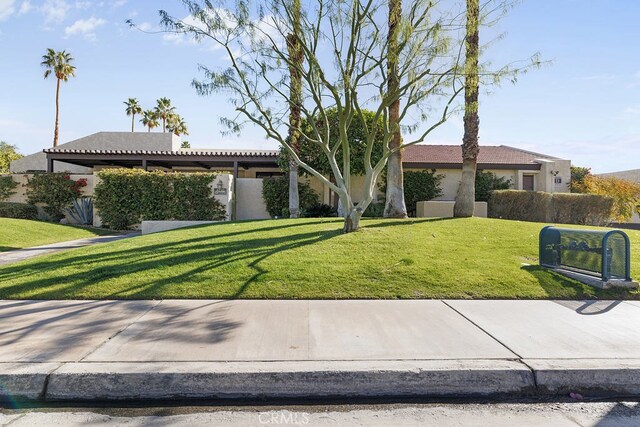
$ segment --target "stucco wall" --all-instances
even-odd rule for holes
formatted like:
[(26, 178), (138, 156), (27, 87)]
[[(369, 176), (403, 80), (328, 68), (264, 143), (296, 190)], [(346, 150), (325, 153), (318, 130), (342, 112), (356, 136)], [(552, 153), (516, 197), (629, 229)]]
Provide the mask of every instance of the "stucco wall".
[(236, 219), (240, 220), (257, 219), (269, 219), (270, 217), (267, 211), (262, 194), (263, 180), (258, 178), (238, 178), (236, 181), (235, 205)]
[[(99, 132), (94, 134), (58, 145), (58, 148), (63, 149), (114, 150), (149, 150), (174, 151), (180, 149), (180, 138), (170, 133), (149, 132)], [(47, 171), (46, 156), (42, 151), (22, 158), (11, 163), (10, 171), (16, 173), (32, 170)], [(54, 171), (67, 171), (75, 173), (89, 173), (92, 169), (60, 162), (54, 162)]]

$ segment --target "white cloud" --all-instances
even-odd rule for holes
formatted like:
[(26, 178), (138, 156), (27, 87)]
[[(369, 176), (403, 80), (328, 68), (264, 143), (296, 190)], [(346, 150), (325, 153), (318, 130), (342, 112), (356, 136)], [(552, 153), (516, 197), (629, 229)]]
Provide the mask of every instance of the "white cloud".
[(640, 115), (640, 104), (636, 104), (638, 105), (627, 107), (624, 111), (624, 113), (634, 115)]
[(120, 7), (127, 3), (127, 0), (117, 0), (113, 2), (113, 7)]
[(40, 9), (45, 16), (45, 23), (61, 23), (66, 17), (67, 13), (70, 9), (70, 5), (64, 0), (46, 0)]
[(89, 8), (93, 4), (89, 1), (87, 1), (77, 0), (75, 3), (75, 8), (77, 9), (84, 10)]
[(593, 75), (587, 76), (582, 78), (582, 80), (587, 81), (610, 81), (615, 80), (616, 76), (612, 74), (596, 74), (598, 75)]
[(18, 15), (26, 14), (27, 13), (33, 9), (33, 7), (30, 2), (31, 1), (27, 0), (22, 2), (20, 8), (18, 12)]
[(15, 12), (14, 1), (15, 0), (0, 0), (0, 21), (2, 21), (6, 19), (10, 16)]
[(148, 32), (153, 31), (158, 31), (158, 28), (147, 22), (144, 22), (136, 26), (142, 31)]
[(88, 39), (95, 39), (95, 30), (106, 23), (104, 19), (92, 17), (84, 20), (78, 20), (71, 25), (65, 28), (65, 37), (69, 37), (75, 35), (82, 35)]

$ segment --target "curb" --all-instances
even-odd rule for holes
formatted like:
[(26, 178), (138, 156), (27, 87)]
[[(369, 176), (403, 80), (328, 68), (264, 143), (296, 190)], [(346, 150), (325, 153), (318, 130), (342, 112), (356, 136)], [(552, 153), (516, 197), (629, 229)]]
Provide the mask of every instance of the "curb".
[(46, 401), (89, 401), (195, 399), (323, 398), (340, 397), (493, 397), (506, 396), (513, 397), (554, 396), (574, 392), (596, 396), (640, 396), (640, 359), (586, 359), (564, 360), (528, 359), (521, 360), (490, 360), (363, 361), (226, 362), (72, 363), (0, 363), (0, 397)]
[[(6, 389), (15, 397), (33, 398), (37, 393), (41, 400), (54, 401), (160, 400), (173, 398), (192, 399), (221, 398), (286, 398), (356, 396), (368, 397), (387, 396), (487, 396), (503, 394), (530, 394), (535, 391), (533, 374), (526, 366), (516, 361), (500, 360), (431, 360), (427, 361), (310, 361), (288, 362), (184, 362), (120, 363), (92, 363), (84, 362), (64, 364), (41, 381), (39, 390), (29, 389), (29, 395), (18, 394), (19, 389)], [(33, 376), (39, 381), (43, 376)]]

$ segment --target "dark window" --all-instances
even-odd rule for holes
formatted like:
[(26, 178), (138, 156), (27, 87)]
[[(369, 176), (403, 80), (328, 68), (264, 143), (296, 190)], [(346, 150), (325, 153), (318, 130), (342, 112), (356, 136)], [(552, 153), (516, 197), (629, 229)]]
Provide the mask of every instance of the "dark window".
[(268, 178), (273, 177), (284, 176), (284, 173), (282, 172), (256, 172), (256, 178)]
[(523, 190), (530, 191), (534, 191), (534, 175), (523, 175)]

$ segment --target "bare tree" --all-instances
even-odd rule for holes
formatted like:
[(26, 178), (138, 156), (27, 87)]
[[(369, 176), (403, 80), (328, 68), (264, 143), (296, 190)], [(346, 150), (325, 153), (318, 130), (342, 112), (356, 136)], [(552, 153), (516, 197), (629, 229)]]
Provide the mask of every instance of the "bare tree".
[[(298, 166), (338, 194), (343, 209), (344, 233), (358, 230), (363, 212), (372, 201), (378, 178), (391, 156), (408, 146), (423, 142), (432, 131), (444, 123), (454, 108), (457, 95), (463, 90), (456, 52), (462, 41), (454, 39), (455, 29), (460, 29), (459, 15), (439, 11), (432, 0), (419, 0), (412, 2), (400, 12), (397, 46), (397, 85), (389, 90), (388, 47), (386, 2), (370, 0), (359, 1), (319, 0), (301, 12), (299, 32), (294, 29), (295, 4), (287, 0), (273, 0), (259, 4), (237, 0), (232, 10), (212, 1), (181, 0), (190, 14), (182, 20), (160, 10), (164, 31), (186, 34), (201, 42), (212, 42), (225, 52), (230, 66), (214, 70), (201, 64), (204, 80), (194, 80), (193, 85), (200, 94), (227, 93), (237, 114), (220, 120), (232, 132), (239, 132), (246, 123), (262, 128), (267, 137), (281, 144)], [(352, 191), (348, 130), (355, 118), (362, 119), (365, 108), (374, 111), (376, 124), (381, 118), (382, 126), (367, 127), (364, 154), (364, 190), (356, 200)], [(288, 135), (294, 130), (305, 143), (317, 144), (327, 158), (334, 180), (330, 180), (300, 159)], [(303, 129), (288, 117), (292, 103), (290, 70), (295, 70), (301, 77), (301, 117), (311, 124), (310, 129)], [(391, 142), (400, 126), (390, 126), (389, 111), (400, 100), (397, 121), (411, 138), (406, 138), (396, 147)], [(332, 145), (327, 111), (334, 107), (338, 116), (338, 142)], [(286, 43), (288, 34), (299, 34), (301, 60), (294, 60)], [(383, 140), (382, 157), (374, 162), (371, 156), (375, 140)], [(335, 158), (338, 151), (342, 152), (340, 164)], [(318, 119), (326, 125), (318, 127)]]

